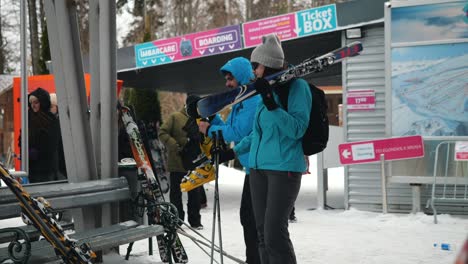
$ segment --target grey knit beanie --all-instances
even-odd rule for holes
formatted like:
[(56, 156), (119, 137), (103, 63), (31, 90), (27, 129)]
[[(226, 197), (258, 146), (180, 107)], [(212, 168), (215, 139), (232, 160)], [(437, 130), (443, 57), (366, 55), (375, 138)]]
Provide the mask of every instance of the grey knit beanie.
[(271, 34), (262, 37), (262, 44), (256, 47), (253, 51), (251, 55), (251, 62), (256, 62), (270, 68), (279, 69), (283, 67), (284, 59), (284, 54), (279, 38), (275, 34)]

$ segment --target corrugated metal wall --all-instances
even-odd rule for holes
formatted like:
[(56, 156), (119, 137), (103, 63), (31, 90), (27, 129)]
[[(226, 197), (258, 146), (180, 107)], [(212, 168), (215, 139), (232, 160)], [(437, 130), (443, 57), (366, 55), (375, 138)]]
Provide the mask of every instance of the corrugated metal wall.
[[(391, 109), (386, 109), (385, 68), (385, 47), (384, 26), (382, 22), (381, 24), (363, 27), (363, 39), (357, 39), (363, 43), (363, 51), (360, 56), (349, 59), (343, 63), (343, 110), (345, 142), (369, 140), (389, 137), (392, 135), (386, 135), (386, 124), (390, 122), (390, 113)], [(370, 211), (382, 212), (381, 177), (380, 164), (368, 164), (345, 166), (345, 208), (353, 208)], [(387, 184), (387, 192), (388, 208), (390, 212), (410, 212), (412, 207), (412, 198), (411, 187), (407, 184)], [(376, 108), (372, 111), (363, 111), (347, 112), (346, 105), (347, 92), (359, 89), (371, 89), (375, 91), (376, 99)], [(393, 163), (398, 167), (399, 175), (404, 172), (410, 173), (418, 160), (409, 160)], [(452, 213), (456, 214), (468, 212), (468, 208), (459, 206), (438, 206), (438, 212), (443, 213)], [(431, 185), (422, 185), (421, 190), (421, 198), (422, 208), (424, 208), (427, 200), (430, 196)], [(342, 42), (347, 44), (357, 40), (345, 38), (345, 31), (343, 31)], [(389, 171), (387, 167), (387, 176)]]
[[(346, 98), (349, 91), (361, 89), (370, 89), (375, 90), (376, 100), (376, 109), (373, 111), (362, 111), (348, 112), (346, 108), (346, 99), (343, 100), (344, 106), (344, 115), (345, 141), (349, 142), (376, 139), (386, 137), (385, 132), (386, 119), (385, 98), (385, 50), (384, 23), (362, 28), (363, 34), (363, 39), (357, 39), (363, 43), (363, 51), (360, 56), (349, 59), (343, 63), (343, 98)], [(345, 206), (348, 208), (354, 208), (373, 211), (382, 211), (382, 203), (380, 173), (380, 164), (362, 164), (364, 165), (345, 166)], [(343, 42), (348, 43), (355, 41), (354, 39), (348, 40), (343, 35)]]

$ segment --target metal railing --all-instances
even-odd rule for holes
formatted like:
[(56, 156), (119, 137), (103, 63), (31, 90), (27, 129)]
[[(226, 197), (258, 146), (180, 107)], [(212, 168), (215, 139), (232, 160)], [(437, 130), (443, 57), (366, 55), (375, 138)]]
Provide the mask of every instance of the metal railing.
[(427, 207), (431, 206), (434, 214), (434, 223), (437, 223), (437, 215), (436, 204), (453, 205), (468, 206), (468, 161), (458, 160), (455, 159), (455, 147), (456, 141), (443, 141), (438, 144), (435, 151), (434, 165), (432, 189), (431, 197), (427, 203)]

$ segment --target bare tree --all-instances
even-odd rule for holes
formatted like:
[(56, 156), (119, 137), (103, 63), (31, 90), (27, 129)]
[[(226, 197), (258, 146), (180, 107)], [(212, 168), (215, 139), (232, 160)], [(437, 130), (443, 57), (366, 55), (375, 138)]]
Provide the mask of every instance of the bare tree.
[(117, 3), (117, 8), (121, 10), (121, 9), (125, 8), (136, 18), (130, 25), (131, 29), (128, 34), (124, 37), (123, 42), (124, 46), (131, 45), (144, 41), (148, 41), (154, 39), (155, 33), (161, 26), (165, 24), (164, 19), (164, 11), (160, 0), (137, 0), (133, 1), (133, 8), (128, 7), (128, 0), (119, 0)]
[(30, 40), (31, 52), (31, 56), (32, 68), (33, 74), (39, 74), (42, 70), (40, 64), (40, 47), (39, 40), (38, 23), (37, 8), (37, 4), (36, 0), (27, 0), (28, 7), (29, 29)]
[[(0, 15), (0, 74), (4, 74), (5, 72), (6, 66), (5, 49), (5, 45), (2, 31), (3, 27), (3, 21)], [(0, 0), (0, 2), (0, 14), (2, 9), (1, 2)]]

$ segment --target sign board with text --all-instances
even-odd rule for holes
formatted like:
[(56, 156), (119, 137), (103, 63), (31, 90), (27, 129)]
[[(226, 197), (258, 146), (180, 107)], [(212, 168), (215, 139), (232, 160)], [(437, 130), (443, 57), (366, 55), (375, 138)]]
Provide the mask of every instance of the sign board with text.
[(341, 164), (345, 165), (376, 162), (380, 161), (380, 155), (384, 154), (385, 160), (398, 160), (424, 157), (424, 146), (422, 136), (406, 136), (408, 137), (403, 137), (366, 141), (339, 144), (339, 150), (340, 160)]
[(254, 47), (262, 43), (262, 36), (270, 34), (275, 34), (283, 41), (305, 36), (317, 34), (326, 32), (336, 30), (338, 25), (336, 7), (335, 3), (330, 5), (323, 6), (292, 13), (286, 14), (248, 22), (242, 24), (243, 35), (244, 39), (244, 48)]
[(135, 54), (136, 66), (139, 68), (164, 64), (207, 56), (234, 51), (242, 48), (242, 43), (239, 25), (235, 25), (206, 31), (189, 34), (172, 38), (143, 43), (135, 46)]
[(297, 25), (296, 32), (299, 37), (317, 34), (334, 30), (337, 28), (338, 23), (337, 19), (336, 4), (331, 4), (333, 5), (328, 5), (319, 7), (297, 12), (296, 14), (297, 18)]
[(455, 144), (455, 160), (458, 161), (468, 161), (468, 141), (457, 141)]
[(347, 110), (349, 111), (362, 110), (374, 110), (375, 108), (375, 91), (373, 90), (357, 90), (353, 91), (349, 91), (347, 95)]
[(292, 39), (297, 37), (297, 34), (295, 32), (296, 25), (295, 14), (293, 13), (288, 14), (272, 17), (267, 18), (249, 22), (243, 23), (242, 26), (244, 38), (244, 47), (247, 48), (256, 46), (262, 44), (262, 36), (275, 33), (279, 37), (281, 41)]

